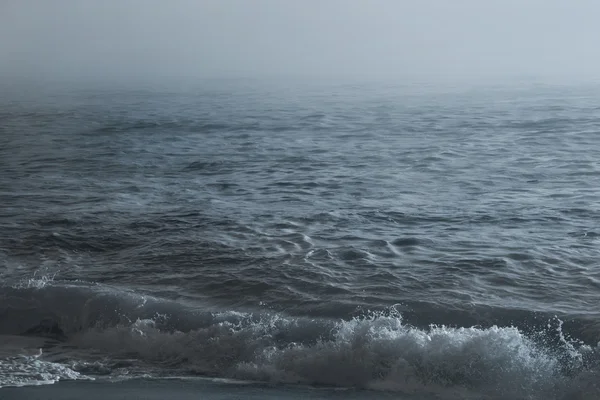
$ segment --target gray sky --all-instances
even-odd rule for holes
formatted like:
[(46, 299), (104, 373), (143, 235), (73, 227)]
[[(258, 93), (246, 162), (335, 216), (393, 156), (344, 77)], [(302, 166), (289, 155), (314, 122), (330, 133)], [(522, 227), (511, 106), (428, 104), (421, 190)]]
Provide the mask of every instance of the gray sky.
[(382, 78), (422, 77), (555, 76), (598, 78), (600, 68), (600, 1), (592, 0), (195, 0), (0, 0), (0, 77), (57, 77), (102, 78), (138, 76), (149, 78), (172, 77), (255, 77), (295, 75)]

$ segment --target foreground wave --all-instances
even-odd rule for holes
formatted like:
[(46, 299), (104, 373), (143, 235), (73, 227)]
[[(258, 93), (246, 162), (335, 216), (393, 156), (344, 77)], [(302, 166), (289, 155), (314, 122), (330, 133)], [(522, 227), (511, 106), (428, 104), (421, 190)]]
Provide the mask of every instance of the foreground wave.
[[(564, 331), (561, 320), (551, 318), (542, 325), (526, 326), (453, 327), (432, 325), (425, 328), (408, 325), (395, 309), (369, 313), (348, 320), (285, 316), (277, 313), (198, 310), (197, 306), (164, 300), (109, 286), (74, 282), (39, 282), (35, 285), (0, 288), (0, 334), (6, 337), (27, 337), (44, 338), (43, 351), (36, 355), (3, 356), (0, 361), (0, 386), (51, 383), (60, 379), (77, 379), (102, 376), (112, 378), (126, 376), (189, 376), (196, 375), (246, 380), (398, 391), (405, 393), (433, 393), (446, 398), (460, 397), (465, 393), (514, 398), (574, 398), (599, 398), (600, 350), (597, 343), (586, 343)], [(46, 370), (48, 379), (33, 379), (36, 373), (42, 377)], [(19, 371), (19, 382), (10, 371)]]

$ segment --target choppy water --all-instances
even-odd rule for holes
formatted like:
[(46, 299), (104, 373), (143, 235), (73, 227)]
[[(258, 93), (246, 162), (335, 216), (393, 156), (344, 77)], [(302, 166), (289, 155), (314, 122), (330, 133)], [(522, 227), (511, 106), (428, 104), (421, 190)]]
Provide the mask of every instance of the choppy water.
[(222, 81), (181, 88), (66, 89), (46, 90), (14, 87), (4, 90), (0, 105), (0, 329), (0, 386), (82, 378), (197, 376), (346, 387), (457, 398), (599, 398), (600, 268), (600, 88), (525, 84), (483, 87), (440, 87)]

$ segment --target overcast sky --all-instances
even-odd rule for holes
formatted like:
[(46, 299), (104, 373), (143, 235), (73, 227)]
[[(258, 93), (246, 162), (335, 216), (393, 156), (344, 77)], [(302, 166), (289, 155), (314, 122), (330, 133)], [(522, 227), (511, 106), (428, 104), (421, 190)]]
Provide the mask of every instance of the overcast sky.
[(43, 77), (191, 77), (254, 77), (295, 75), (394, 78), (409, 76), (550, 76), (597, 77), (600, 72), (600, 1), (594, 0), (199, 0), (0, 0), (0, 76)]

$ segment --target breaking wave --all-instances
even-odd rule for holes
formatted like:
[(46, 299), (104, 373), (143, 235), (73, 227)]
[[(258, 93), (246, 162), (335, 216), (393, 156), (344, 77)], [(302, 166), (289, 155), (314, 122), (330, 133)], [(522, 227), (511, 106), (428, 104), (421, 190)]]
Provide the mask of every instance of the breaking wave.
[[(51, 338), (57, 342), (45, 361), (43, 355), (35, 359), (46, 363), (60, 358), (61, 365), (75, 373), (94, 374), (94, 370), (110, 375), (111, 364), (123, 367), (125, 360), (133, 370), (184, 376), (196, 375), (278, 383), (288, 383), (396, 391), (404, 393), (431, 393), (448, 398), (466, 393), (503, 398), (599, 398), (600, 352), (598, 344), (590, 344), (569, 336), (563, 329), (562, 321), (553, 318), (538, 328), (510, 326), (468, 327), (431, 326), (419, 329), (406, 323), (394, 308), (346, 320), (337, 320), (287, 316), (282, 314), (199, 310), (197, 306), (164, 300), (109, 286), (83, 283), (47, 282), (21, 288), (5, 287), (0, 289), (0, 334)], [(24, 359), (23, 366), (34, 359)]]

